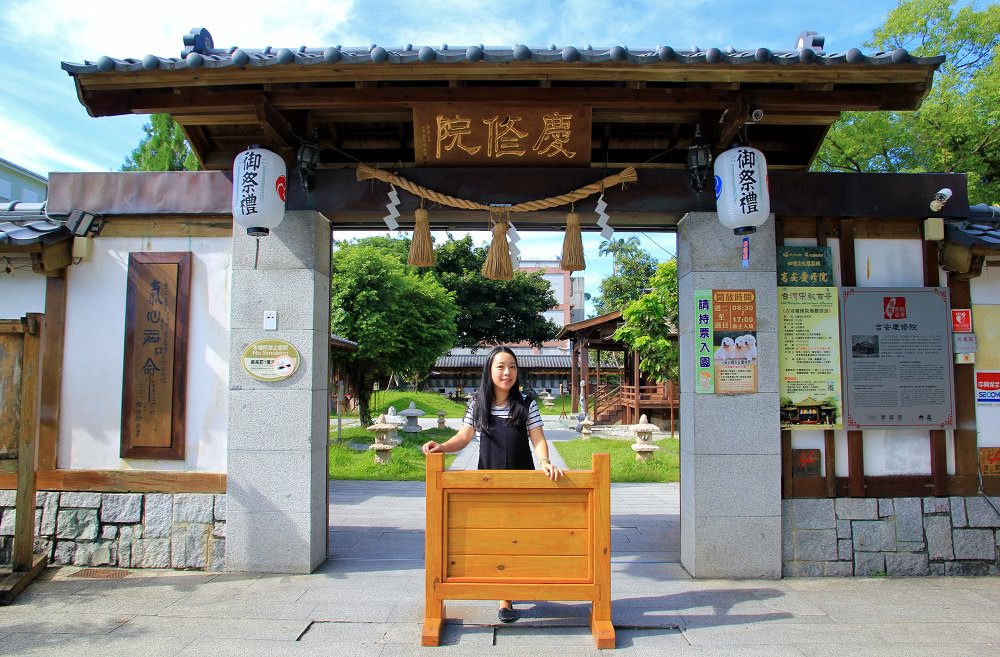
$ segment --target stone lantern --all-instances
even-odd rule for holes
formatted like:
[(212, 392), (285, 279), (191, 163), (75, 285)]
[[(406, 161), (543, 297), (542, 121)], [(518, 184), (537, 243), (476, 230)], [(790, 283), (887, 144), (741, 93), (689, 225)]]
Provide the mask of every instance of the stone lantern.
[(544, 407), (551, 409), (554, 405), (554, 398), (549, 391), (546, 396), (542, 398)]
[(437, 429), (447, 429), (445, 418), (445, 411), (441, 409), (438, 413), (438, 420)]
[(380, 415), (377, 421), (366, 429), (375, 433), (375, 443), (367, 449), (375, 451), (375, 464), (388, 464), (391, 459), (391, 452), (395, 445), (389, 434), (395, 429), (395, 425), (388, 422), (385, 415)]
[(652, 433), (660, 429), (655, 425), (649, 423), (646, 415), (641, 415), (638, 424), (632, 425), (631, 429), (636, 434), (636, 442), (630, 446), (636, 452), (636, 461), (648, 461), (660, 448), (652, 443)]
[(417, 419), (426, 413), (424, 411), (416, 408), (415, 402), (411, 402), (408, 408), (399, 412), (399, 415), (406, 418), (406, 423), (401, 430), (406, 433), (418, 433), (422, 431)]
[(592, 435), (592, 427), (595, 423), (586, 415), (583, 420), (580, 421), (582, 439), (589, 439)]

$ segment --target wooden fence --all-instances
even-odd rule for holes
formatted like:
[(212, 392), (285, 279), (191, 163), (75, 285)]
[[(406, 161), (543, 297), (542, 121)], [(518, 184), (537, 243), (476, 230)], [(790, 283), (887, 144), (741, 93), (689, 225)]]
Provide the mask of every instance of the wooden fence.
[(615, 633), (611, 620), (610, 574), (610, 455), (593, 454), (592, 471), (571, 471), (554, 483), (539, 471), (444, 471), (444, 454), (431, 454), (427, 456), (426, 487), (425, 613), (421, 645), (438, 646), (446, 614), (444, 600), (529, 600), (592, 601), (590, 620), (594, 641), (599, 649), (615, 648)]

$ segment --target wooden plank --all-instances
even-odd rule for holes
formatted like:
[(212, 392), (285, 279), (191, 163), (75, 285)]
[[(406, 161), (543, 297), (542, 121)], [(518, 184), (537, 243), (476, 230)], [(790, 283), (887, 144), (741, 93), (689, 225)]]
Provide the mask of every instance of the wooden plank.
[(425, 608), (421, 639), (421, 646), (437, 646), (440, 642), (440, 635), (445, 618), (444, 599), (438, 590), (439, 585), (444, 581), (443, 555), (446, 547), (441, 544), (443, 536), (445, 503), (441, 485), (441, 476), (444, 466), (444, 453), (433, 453), (426, 456), (425, 497), (426, 514), (425, 537)]
[(101, 233), (101, 237), (168, 237), (172, 236), (189, 237), (232, 237), (232, 217), (218, 216), (162, 215), (153, 217), (113, 217), (107, 221)]
[(0, 473), (17, 473), (17, 459), (0, 459)]
[(615, 632), (612, 622), (611, 599), (611, 574), (610, 569), (611, 547), (610, 500), (610, 455), (606, 453), (593, 453), (592, 458), (592, 469), (597, 475), (597, 485), (593, 492), (593, 518), (592, 522), (593, 540), (593, 549), (592, 553), (594, 580), (597, 590), (592, 603), (591, 620), (592, 636), (598, 649), (613, 649), (615, 645)]
[(487, 497), (479, 502), (448, 502), (449, 527), (489, 529), (498, 527), (527, 529), (564, 528), (582, 529), (588, 527), (588, 506), (586, 501), (568, 501), (564, 503), (523, 503), (504, 507), (492, 503)]
[(857, 280), (855, 256), (855, 246), (854, 242), (855, 236), (855, 222), (851, 219), (841, 219), (839, 229), (839, 245), (841, 272), (841, 286), (846, 287), (852, 287), (857, 285)]
[[(36, 472), (37, 490), (61, 492), (107, 492), (202, 493), (225, 494), (227, 489), (227, 475), (223, 473), (168, 471), (138, 470), (52, 470)], [(16, 477), (0, 473), (0, 489), (16, 489)]]
[(45, 313), (42, 333), (41, 376), (38, 451), (37, 466), (39, 470), (50, 470), (56, 467), (65, 337), (66, 298), (67, 290), (66, 278), (64, 276), (46, 278)]
[(851, 497), (864, 497), (866, 479), (864, 475), (863, 442), (863, 431), (848, 431), (848, 467)]
[(465, 580), (479, 582), (497, 579), (509, 582), (540, 583), (555, 582), (588, 582), (593, 580), (589, 575), (589, 558), (585, 556), (545, 556), (533, 555), (530, 559), (517, 556), (481, 555), (450, 555), (447, 562), (446, 578), (448, 582)]
[[(0, 457), (16, 459), (18, 446), (18, 429), (20, 425), (20, 407), (22, 372), (23, 329), (19, 320), (0, 323), (0, 351), (0, 418), (4, 418), (0, 425)], [(13, 331), (12, 324), (17, 324), (17, 331)]]
[[(978, 472), (978, 430), (976, 420), (975, 364), (956, 364), (953, 368), (953, 374), (955, 397), (955, 428), (954, 433), (955, 475), (966, 476), (950, 490), (951, 495), (975, 495), (978, 489), (978, 482), (972, 484)], [(954, 274), (948, 274), (948, 285), (952, 308), (972, 308), (970, 281), (958, 279)]]
[(825, 466), (824, 489), (826, 497), (832, 498), (836, 497), (836, 448), (835, 431), (831, 429), (824, 430), (824, 452)]
[(497, 488), (514, 489), (531, 489), (592, 488), (595, 480), (593, 473), (588, 471), (569, 471), (556, 482), (552, 482), (540, 471), (446, 471), (441, 474), (443, 488), (450, 490), (463, 489), (493, 489)]
[(2, 580), (0, 580), (0, 606), (10, 605), (20, 593), (26, 588), (28, 584), (42, 572), (48, 563), (46, 555), (33, 555), (32, 561), (30, 567), (26, 570), (13, 572), (9, 574)]
[(934, 496), (943, 496), (947, 495), (947, 477), (946, 434), (945, 430), (930, 430), (930, 436), (931, 458), (931, 474), (933, 482)]
[[(499, 491), (492, 492), (486, 497), (482, 491), (471, 491), (463, 489), (449, 490), (448, 499), (450, 503), (461, 502), (482, 502), (486, 500), (491, 503), (502, 505), (524, 503), (542, 503), (561, 504), (569, 500), (574, 500), (581, 503), (587, 503), (588, 493), (587, 489), (569, 490), (564, 489), (548, 490)], [(450, 482), (454, 480), (446, 477), (445, 481)]]
[(496, 583), (488, 582), (480, 583), (444, 582), (438, 588), (438, 592), (445, 600), (499, 600), (503, 599), (520, 600), (581, 601), (591, 600), (599, 593), (596, 584), (552, 583), (542, 585), (519, 583)]
[(588, 532), (584, 529), (465, 529), (449, 528), (448, 533), (448, 555), (490, 554), (499, 555), (557, 555), (576, 556), (588, 554), (589, 540)]
[(923, 240), (923, 285), (926, 287), (936, 287), (940, 286), (940, 277), (938, 261), (938, 250), (939, 246), (937, 241)]
[(38, 425), (37, 419), (39, 400), (38, 388), (40, 382), (41, 326), (43, 315), (36, 313), (28, 313), (25, 318), (25, 330), (22, 355), (22, 382), (20, 400), (20, 416), (18, 424), (18, 457), (17, 490), (15, 501), (15, 523), (12, 558), (13, 572), (29, 572), (33, 565), (33, 544), (36, 502), (35, 453)]

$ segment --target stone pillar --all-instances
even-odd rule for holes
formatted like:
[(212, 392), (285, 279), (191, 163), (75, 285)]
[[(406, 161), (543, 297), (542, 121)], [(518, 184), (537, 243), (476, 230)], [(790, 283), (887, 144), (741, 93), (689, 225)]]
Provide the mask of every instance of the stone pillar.
[[(330, 296), (330, 225), (319, 212), (288, 212), (279, 227), (260, 239), (258, 264), (254, 267), (257, 242), (237, 226), (233, 232), (229, 369), (229, 394), (226, 571), (309, 573), (325, 560), (328, 533), (327, 510), (328, 375)], [(242, 368), (241, 353), (248, 344), (261, 339), (284, 339), (296, 347), (303, 361), (290, 378), (276, 382), (261, 382), (249, 376)], [(263, 330), (264, 310), (277, 310), (277, 330)]]
[[(741, 239), (719, 222), (715, 213), (688, 213), (678, 225), (678, 259), (681, 366), (681, 562), (692, 576), (702, 578), (780, 577), (782, 572), (781, 459), (778, 382), (776, 256), (773, 216), (751, 236), (750, 269), (741, 269)], [(695, 394), (695, 344), (694, 291), (713, 289), (752, 289), (756, 290), (758, 366), (758, 393), (741, 395)]]

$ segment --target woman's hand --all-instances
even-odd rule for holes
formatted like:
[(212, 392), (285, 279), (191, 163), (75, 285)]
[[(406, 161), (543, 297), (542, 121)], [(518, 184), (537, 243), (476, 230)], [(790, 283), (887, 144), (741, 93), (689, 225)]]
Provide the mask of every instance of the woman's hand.
[(556, 481), (560, 477), (564, 475), (566, 472), (553, 465), (548, 460), (540, 462), (541, 468), (548, 478), (552, 481)]
[(444, 453), (443, 445), (434, 441), (429, 441), (422, 446), (422, 451), (425, 455), (433, 453)]

